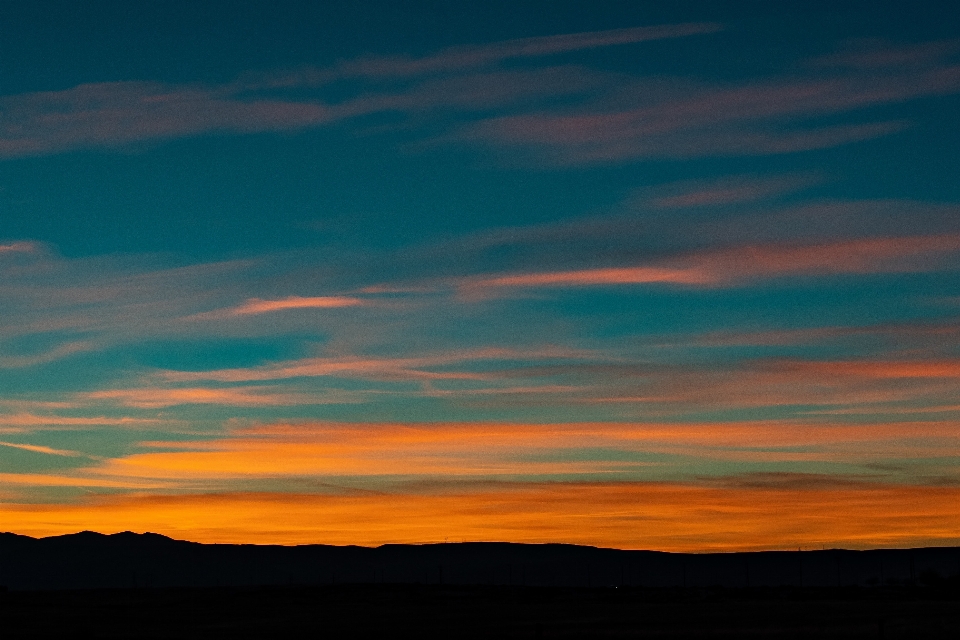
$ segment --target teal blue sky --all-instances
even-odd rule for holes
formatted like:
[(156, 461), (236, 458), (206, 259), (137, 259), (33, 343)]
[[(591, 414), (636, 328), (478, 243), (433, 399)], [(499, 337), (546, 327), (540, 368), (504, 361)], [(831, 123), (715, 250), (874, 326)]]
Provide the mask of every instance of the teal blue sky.
[[(950, 487), (960, 484), (960, 179), (960, 12), (952, 3), (854, 2), (8, 2), (0, 15), (0, 473), (0, 505), (77, 504), (110, 495), (304, 491), (310, 485), (417, 493), (411, 486), (461, 486), (493, 482), (775, 482)], [(328, 463), (256, 472), (230, 467), (134, 467), (140, 455), (229, 449), (254, 433), (266, 449), (291, 446), (289, 428), (301, 429), (310, 447), (349, 424), (378, 431), (400, 423), (454, 430), (499, 424), (475, 466), (426, 464), (421, 451), (386, 470), (369, 442), (358, 468)], [(505, 425), (542, 425), (544, 441), (511, 444)], [(573, 440), (548, 435), (571, 424), (592, 425)], [(427, 455), (445, 459), (457, 448), (455, 436)], [(694, 427), (715, 434), (666, 445)], [(647, 444), (620, 440), (624, 428)]]

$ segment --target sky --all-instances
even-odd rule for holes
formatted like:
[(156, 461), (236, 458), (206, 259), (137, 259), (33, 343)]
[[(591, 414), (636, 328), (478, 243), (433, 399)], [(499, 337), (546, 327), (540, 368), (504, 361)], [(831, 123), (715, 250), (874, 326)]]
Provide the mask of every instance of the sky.
[(952, 2), (479, 2), (5, 1), (0, 26), (0, 530), (42, 537), (81, 531), (150, 531), (199, 542), (371, 544), (474, 540), (572, 543), (673, 552), (960, 545), (960, 11)]

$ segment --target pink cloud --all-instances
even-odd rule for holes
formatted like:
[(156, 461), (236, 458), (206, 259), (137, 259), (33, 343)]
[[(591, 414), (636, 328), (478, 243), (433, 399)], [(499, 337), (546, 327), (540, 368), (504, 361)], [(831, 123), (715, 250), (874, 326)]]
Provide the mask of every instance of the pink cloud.
[(960, 360), (953, 359), (939, 360), (861, 360), (818, 362), (791, 362), (785, 365), (791, 369), (812, 376), (820, 375), (853, 376), (862, 378), (883, 379), (932, 378), (960, 378)]
[(360, 59), (341, 63), (336, 69), (339, 74), (345, 76), (409, 76), (451, 71), (490, 64), (513, 58), (546, 56), (575, 51), (655, 40), (713, 33), (723, 29), (720, 25), (712, 23), (688, 23), (683, 24), (630, 28), (518, 39), (485, 45), (474, 45), (451, 47), (433, 55), (420, 58), (388, 57)]
[(724, 331), (712, 332), (691, 337), (685, 336), (676, 338), (676, 344), (690, 344), (706, 346), (781, 346), (805, 344), (820, 344), (841, 339), (859, 336), (888, 339), (900, 345), (911, 344), (927, 344), (932, 339), (937, 341), (956, 340), (960, 335), (960, 326), (951, 324), (891, 323), (878, 325), (860, 326), (832, 326), (803, 329), (790, 329), (759, 331)]
[(143, 140), (172, 138), (217, 130), (243, 132), (274, 130), (312, 126), (329, 121), (335, 117), (329, 108), (318, 103), (265, 100), (241, 100), (211, 88), (174, 86), (142, 82), (114, 82), (81, 85), (62, 91), (9, 96), (0, 99), (0, 155), (9, 157), (46, 153), (63, 149), (96, 146), (115, 146)]
[(22, 242), (15, 242), (7, 244), (0, 244), (0, 254), (9, 253), (31, 253), (37, 251), (38, 246), (36, 243), (20, 241)]
[(590, 353), (580, 350), (557, 348), (548, 348), (521, 350), (502, 348), (489, 348), (447, 352), (434, 355), (407, 357), (380, 357), (340, 356), (307, 358), (256, 367), (193, 372), (187, 371), (162, 371), (156, 377), (165, 382), (188, 382), (200, 380), (222, 382), (241, 382), (279, 380), (302, 377), (316, 377), (329, 376), (381, 380), (432, 380), (455, 379), (481, 380), (487, 378), (486, 374), (460, 371), (431, 371), (432, 368), (470, 362), (521, 359), (541, 359), (583, 357), (590, 357)]
[(703, 251), (649, 265), (617, 268), (599, 268), (533, 273), (510, 274), (460, 280), (457, 285), (467, 296), (490, 289), (520, 287), (571, 287), (661, 283), (679, 285), (726, 286), (753, 280), (766, 279), (786, 276), (924, 271), (938, 268), (945, 257), (960, 251), (960, 234), (886, 238), (871, 238), (814, 244), (769, 244)]
[(639, 201), (650, 206), (669, 209), (709, 206), (719, 206), (751, 202), (776, 197), (803, 188), (815, 181), (809, 176), (794, 175), (773, 177), (743, 176), (731, 176), (711, 181), (686, 181), (660, 186), (651, 190)]
[(241, 305), (219, 312), (212, 312), (203, 316), (219, 316), (229, 315), (236, 316), (264, 314), (287, 310), (302, 309), (327, 309), (352, 307), (367, 304), (367, 302), (359, 298), (342, 296), (328, 296), (310, 297), (290, 296), (284, 299), (272, 300), (267, 300), (256, 298), (251, 298)]
[[(655, 93), (655, 98), (637, 101), (641, 106), (623, 109), (618, 100), (616, 108), (570, 109), (564, 112), (525, 113), (491, 118), (463, 128), (457, 139), (532, 149), (559, 163), (601, 162), (638, 157), (686, 157), (704, 155), (741, 155), (781, 153), (829, 147), (897, 132), (910, 124), (899, 120), (820, 127), (812, 126), (786, 129), (779, 121), (846, 112), (875, 105), (901, 102), (926, 96), (960, 92), (960, 66), (934, 64), (918, 70), (864, 74), (840, 74), (832, 78), (802, 78), (740, 86), (678, 86)], [(637, 79), (638, 95), (646, 84), (656, 85), (652, 79)]]
[(539, 81), (510, 82), (510, 71), (502, 81), (487, 82), (487, 87), (469, 85), (494, 79), (493, 75), (461, 80), (456, 91), (457, 79), (425, 85), (414, 90), (363, 96), (334, 106), (318, 100), (297, 100), (250, 97), (253, 92), (292, 86), (301, 87), (317, 86), (338, 78), (362, 76), (372, 77), (413, 76), (466, 69), (518, 57), (541, 56), (586, 49), (714, 32), (721, 27), (711, 24), (679, 24), (521, 39), (476, 46), (454, 47), (423, 58), (369, 58), (345, 61), (330, 69), (314, 69), (234, 82), (219, 86), (173, 85), (145, 82), (113, 82), (84, 84), (65, 90), (0, 97), (0, 157), (14, 157), (55, 152), (66, 149), (123, 145), (138, 141), (157, 140), (221, 131), (244, 133), (313, 127), (370, 112), (426, 109), (433, 105), (490, 105), (513, 99), (517, 93), (569, 92), (571, 77), (550, 80), (549, 73)]
[(904, 413), (923, 413), (926, 407), (950, 407), (960, 402), (960, 392), (955, 382), (960, 372), (960, 364), (954, 360), (933, 358), (927, 361), (911, 360), (898, 361), (865, 359), (844, 361), (762, 360), (724, 367), (686, 367), (665, 369), (646, 380), (626, 384), (611, 379), (604, 385), (602, 398), (588, 392), (570, 400), (586, 402), (616, 402), (651, 407), (666, 414), (700, 411), (707, 407), (745, 408), (754, 407), (821, 407), (816, 410), (855, 409), (862, 413), (866, 410), (875, 415), (900, 415)]
[(552, 272), (507, 275), (481, 279), (465, 285), (465, 289), (480, 288), (517, 287), (559, 287), (603, 285), (664, 283), (675, 284), (704, 284), (713, 281), (697, 269), (675, 269), (652, 267), (626, 267), (616, 268), (588, 269)]
[(357, 402), (360, 396), (352, 392), (322, 393), (314, 393), (290, 392), (262, 386), (249, 386), (224, 388), (202, 387), (174, 388), (160, 388), (143, 386), (134, 388), (110, 389), (80, 393), (77, 398), (87, 402), (114, 402), (123, 406), (144, 409), (152, 409), (188, 405), (214, 405), (255, 407), (260, 406), (287, 406), (317, 404), (336, 404)]
[[(440, 139), (484, 141), (499, 145), (532, 147), (549, 153), (558, 163), (599, 162), (635, 157), (775, 153), (821, 148), (883, 135), (902, 129), (908, 123), (893, 121), (783, 130), (774, 120), (830, 114), (960, 90), (960, 67), (943, 65), (933, 57), (920, 55), (927, 64), (908, 73), (896, 69), (836, 77), (763, 82), (745, 86), (691, 86), (689, 82), (666, 83), (650, 79), (627, 80), (598, 72), (568, 67), (531, 70), (498, 70), (476, 73), (476, 68), (514, 58), (536, 57), (594, 48), (716, 32), (719, 25), (700, 23), (634, 28), (521, 39), (484, 45), (455, 47), (421, 58), (387, 57), (346, 60), (329, 69), (311, 69), (213, 86), (129, 82), (91, 83), (64, 90), (0, 97), (0, 157), (18, 157), (78, 148), (122, 146), (136, 142), (220, 132), (248, 133), (316, 127), (371, 113), (396, 112), (416, 113), (436, 109), (489, 109), (526, 99), (565, 95), (594, 88), (621, 96), (606, 101), (619, 106), (579, 108), (566, 113), (528, 112), (488, 119)], [(342, 77), (411, 78), (440, 73), (444, 77), (427, 79), (416, 85), (363, 94), (333, 104), (318, 98), (270, 98), (264, 92), (285, 87), (316, 87)], [(612, 88), (626, 85), (641, 106), (622, 108), (623, 96)]]

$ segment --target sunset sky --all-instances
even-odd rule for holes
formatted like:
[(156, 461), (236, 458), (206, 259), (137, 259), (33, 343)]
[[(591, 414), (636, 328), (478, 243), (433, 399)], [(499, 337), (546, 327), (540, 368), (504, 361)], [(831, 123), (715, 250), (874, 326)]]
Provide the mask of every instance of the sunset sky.
[(575, 543), (678, 551), (960, 545), (960, 13), (954, 3), (858, 2), (286, 1), (4, 2), (0, 17), (0, 530), (42, 537), (78, 531), (150, 531), (201, 542), (373, 544), (473, 540)]

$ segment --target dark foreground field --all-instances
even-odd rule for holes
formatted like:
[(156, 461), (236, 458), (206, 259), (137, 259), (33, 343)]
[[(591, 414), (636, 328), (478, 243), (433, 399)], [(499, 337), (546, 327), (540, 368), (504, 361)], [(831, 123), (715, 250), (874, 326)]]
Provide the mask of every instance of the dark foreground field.
[(313, 587), (137, 589), (18, 592), (0, 593), (0, 638), (350, 638), (503, 638), (960, 638), (960, 593), (952, 589), (871, 588), (826, 588), (688, 589), (501, 587), (418, 585), (340, 585)]

